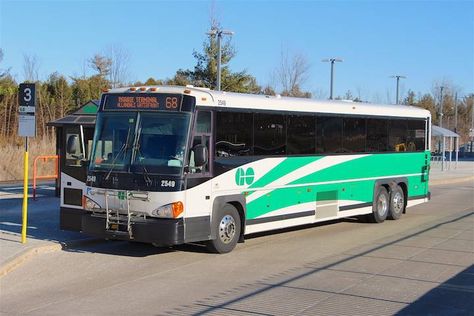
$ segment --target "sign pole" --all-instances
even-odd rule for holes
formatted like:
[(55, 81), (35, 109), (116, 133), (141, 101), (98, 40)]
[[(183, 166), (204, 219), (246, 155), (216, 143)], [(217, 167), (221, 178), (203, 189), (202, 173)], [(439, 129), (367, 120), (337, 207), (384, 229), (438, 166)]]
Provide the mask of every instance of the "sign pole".
[(34, 83), (21, 83), (19, 86), (19, 94), (18, 98), (19, 102), (19, 126), (18, 135), (25, 137), (24, 167), (22, 216), (21, 243), (26, 243), (27, 227), (28, 190), (28, 168), (29, 164), (28, 159), (28, 137), (36, 137), (36, 122), (35, 118), (36, 98), (36, 88)]
[(22, 226), (21, 239), (21, 243), (26, 243), (27, 223), (27, 218), (28, 196), (28, 137), (25, 137), (25, 142), (24, 163), (24, 171), (23, 192), (23, 196), (22, 217)]

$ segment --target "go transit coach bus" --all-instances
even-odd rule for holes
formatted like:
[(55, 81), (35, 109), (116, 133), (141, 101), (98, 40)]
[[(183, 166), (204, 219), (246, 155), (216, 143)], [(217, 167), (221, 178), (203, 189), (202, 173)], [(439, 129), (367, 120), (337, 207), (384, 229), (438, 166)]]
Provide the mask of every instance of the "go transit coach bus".
[(152, 86), (113, 89), (103, 93), (98, 111), (90, 159), (84, 163), (89, 165), (82, 209), (69, 209), (61, 214), (62, 221), (80, 232), (99, 237), (152, 243), (159, 246), (205, 241), (211, 251), (222, 253), (230, 252), (246, 234), (354, 216), (364, 217), (378, 223), (388, 219), (398, 220), (408, 207), (429, 200), (428, 180), (430, 156), (429, 147), (431, 118), (428, 111), (416, 107), (305, 99), (221, 92), (192, 87)]

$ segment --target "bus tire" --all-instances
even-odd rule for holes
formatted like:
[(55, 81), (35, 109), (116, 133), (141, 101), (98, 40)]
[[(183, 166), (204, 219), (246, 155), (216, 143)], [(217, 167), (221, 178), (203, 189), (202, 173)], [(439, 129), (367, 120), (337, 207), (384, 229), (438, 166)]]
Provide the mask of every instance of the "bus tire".
[(225, 204), (223, 208), (216, 213), (212, 222), (213, 228), (216, 233), (216, 238), (208, 241), (207, 243), (207, 247), (209, 251), (220, 254), (227, 253), (233, 250), (239, 240), (241, 232), (241, 219), (239, 214), (236, 208), (229, 204)]
[(379, 186), (376, 191), (375, 197), (373, 203), (373, 209), (371, 217), (372, 222), (377, 223), (381, 223), (387, 218), (389, 210), (390, 198), (388, 193), (385, 187), (381, 186)]
[(401, 187), (397, 185), (396, 187), (391, 190), (390, 199), (390, 204), (388, 216), (387, 218), (392, 220), (396, 220), (399, 219), (404, 211), (405, 207), (405, 198), (404, 193)]

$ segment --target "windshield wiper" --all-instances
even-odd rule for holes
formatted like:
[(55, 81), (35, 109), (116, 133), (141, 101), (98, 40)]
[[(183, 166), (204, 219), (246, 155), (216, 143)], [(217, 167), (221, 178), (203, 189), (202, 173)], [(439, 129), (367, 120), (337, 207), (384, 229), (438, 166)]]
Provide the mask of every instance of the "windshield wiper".
[[(149, 173), (145, 165), (142, 161), (141, 157), (145, 158), (144, 157), (140, 149), (140, 140), (141, 132), (142, 128), (140, 127), (139, 131), (138, 129), (138, 134), (136, 138), (134, 148), (133, 146), (132, 161), (134, 159), (138, 160), (143, 169), (143, 175), (145, 183), (147, 187), (151, 186), (152, 182), (151, 178), (149, 177)], [(137, 158), (137, 154), (138, 152), (138, 156)]]
[(115, 163), (122, 153), (125, 155), (125, 154), (130, 146), (129, 147), (129, 142), (131, 134), (131, 128), (130, 124), (128, 129), (127, 136), (125, 143), (122, 146), (120, 150), (117, 154), (113, 159), (111, 165), (111, 166), (104, 180), (107, 181), (109, 178), (116, 165)]

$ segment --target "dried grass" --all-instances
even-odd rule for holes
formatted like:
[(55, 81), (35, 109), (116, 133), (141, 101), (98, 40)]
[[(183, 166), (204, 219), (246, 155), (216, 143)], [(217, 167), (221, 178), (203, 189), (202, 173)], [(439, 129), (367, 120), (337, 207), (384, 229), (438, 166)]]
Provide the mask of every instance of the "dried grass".
[[(24, 138), (19, 138), (10, 140), (0, 139), (0, 181), (19, 180), (23, 180), (24, 149), (25, 151)], [(33, 179), (33, 164), (36, 157), (40, 155), (56, 155), (55, 143), (56, 141), (54, 137), (51, 138), (45, 137), (43, 138), (29, 138), (28, 142), (29, 164), (29, 179)], [(45, 162), (41, 159), (37, 162), (38, 175), (53, 175), (55, 172), (55, 164), (51, 159)]]

